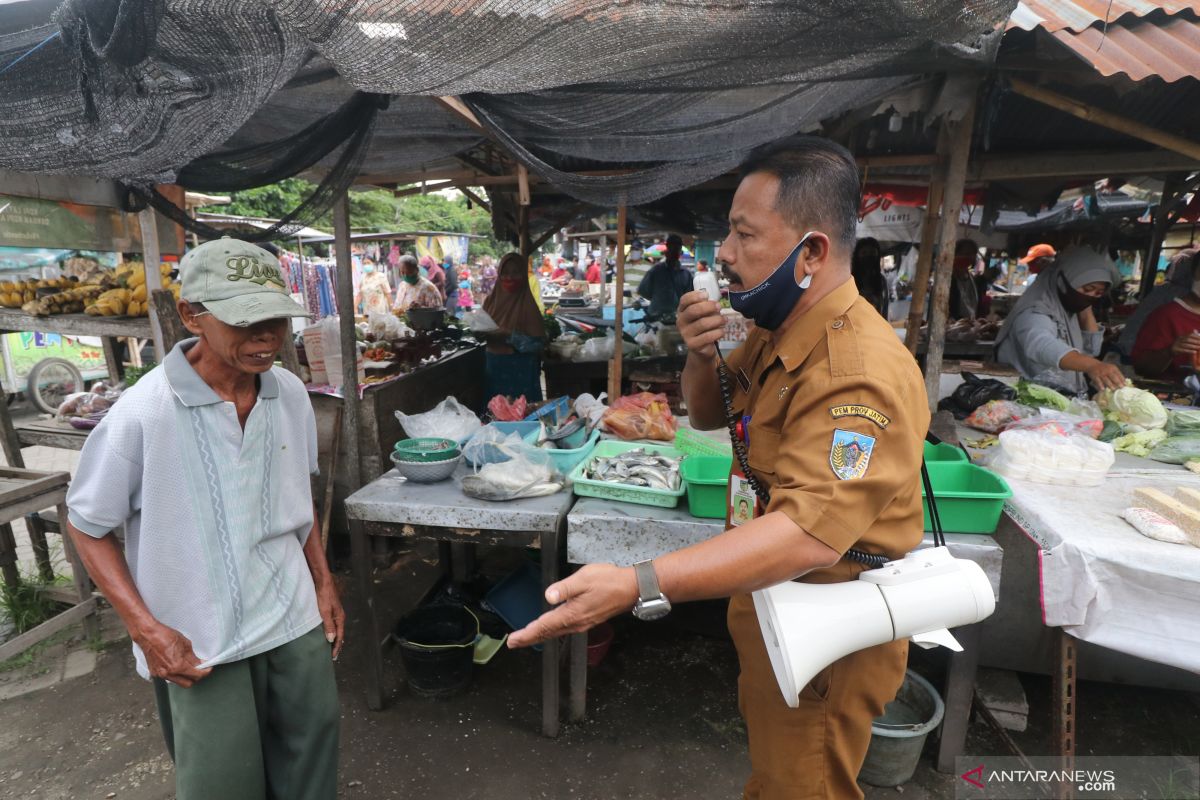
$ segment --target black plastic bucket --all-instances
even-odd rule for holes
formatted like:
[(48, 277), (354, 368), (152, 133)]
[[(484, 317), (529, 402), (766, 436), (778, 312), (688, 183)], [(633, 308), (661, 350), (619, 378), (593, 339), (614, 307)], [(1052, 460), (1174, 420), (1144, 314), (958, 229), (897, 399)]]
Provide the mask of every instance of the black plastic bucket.
[(417, 696), (428, 698), (448, 698), (465, 690), (470, 684), (473, 665), (474, 643), (479, 633), (479, 622), (471, 611), (462, 606), (440, 605), (420, 608), (403, 618), (396, 626), (394, 636), (398, 642), (410, 689)]

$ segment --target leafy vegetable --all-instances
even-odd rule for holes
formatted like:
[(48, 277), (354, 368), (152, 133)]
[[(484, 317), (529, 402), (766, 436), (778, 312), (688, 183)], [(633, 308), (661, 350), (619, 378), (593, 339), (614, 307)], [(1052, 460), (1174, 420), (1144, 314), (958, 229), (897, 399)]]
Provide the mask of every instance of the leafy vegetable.
[(1147, 457), (1157, 445), (1167, 439), (1165, 431), (1158, 429), (1151, 429), (1127, 434), (1114, 439), (1111, 443), (1116, 451), (1140, 457)]
[(140, 367), (134, 366), (126, 367), (123, 378), (123, 382), (126, 388), (132, 387), (139, 379), (156, 367), (156, 362), (148, 362)]
[(1166, 428), (1168, 435), (1175, 436), (1200, 435), (1200, 409), (1176, 409), (1168, 412), (1168, 418)]
[(1116, 390), (1106, 390), (1097, 394), (1097, 403), (1105, 412), (1105, 418), (1122, 423), (1132, 432), (1163, 428), (1167, 422), (1167, 412), (1161, 402), (1153, 393), (1131, 386), (1127, 386)]
[(1111, 420), (1105, 420), (1100, 434), (1097, 438), (1103, 442), (1111, 442), (1125, 433), (1123, 426), (1119, 423)]
[(1054, 390), (1044, 386), (1023, 380), (1018, 380), (1017, 389), (1017, 400), (1020, 404), (1036, 407), (1051, 408), (1058, 411), (1066, 411), (1070, 406), (1070, 401), (1065, 396)]
[(1183, 464), (1190, 460), (1200, 458), (1200, 436), (1177, 436), (1166, 438), (1164, 433), (1164, 439), (1148, 454), (1151, 459), (1165, 463), (1176, 464)]
[(562, 326), (552, 313), (547, 312), (542, 315), (543, 326), (547, 337), (549, 341), (553, 341), (562, 335)]

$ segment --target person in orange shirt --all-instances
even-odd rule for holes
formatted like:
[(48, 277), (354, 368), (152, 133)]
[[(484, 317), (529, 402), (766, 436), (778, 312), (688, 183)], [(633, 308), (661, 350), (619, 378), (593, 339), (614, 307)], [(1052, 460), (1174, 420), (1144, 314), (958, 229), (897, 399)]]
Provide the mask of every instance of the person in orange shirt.
[(755, 800), (850, 800), (864, 797), (856, 782), (871, 736), (871, 724), (902, 685), (907, 659), (906, 639), (858, 651), (827, 666), (800, 692), (798, 708), (787, 706), (767, 655), (751, 592), (793, 579), (817, 583), (853, 581), (873, 557), (898, 558), (921, 543), (923, 525), (919, 474), (930, 413), (921, 372), (890, 326), (858, 292), (850, 272), (860, 198), (860, 176), (851, 153), (835, 143), (813, 137), (789, 142), (787, 148), (758, 154), (746, 165), (729, 214), (730, 231), (717, 256), (730, 280), (730, 305), (756, 324), (746, 342), (729, 356), (724, 393), (717, 347), (726, 327), (718, 305), (702, 291), (690, 291), (679, 300), (678, 325), (689, 349), (682, 384), (692, 425), (705, 430), (726, 427), (728, 416), (742, 420), (748, 474), (732, 474), (725, 532), (698, 544), (628, 567), (592, 564), (547, 589), (546, 600), (555, 607), (507, 640), (513, 648), (587, 629), (630, 608), (642, 620), (663, 615), (676, 602), (730, 596), (728, 623), (740, 661), (739, 702), (748, 731), (751, 771), (743, 796)]

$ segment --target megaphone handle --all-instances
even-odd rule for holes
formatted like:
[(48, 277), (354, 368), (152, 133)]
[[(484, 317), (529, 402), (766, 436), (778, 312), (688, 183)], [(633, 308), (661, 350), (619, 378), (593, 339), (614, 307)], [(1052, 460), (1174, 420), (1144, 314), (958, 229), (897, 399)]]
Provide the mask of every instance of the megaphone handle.
[[(735, 456), (744, 476), (764, 509), (770, 504), (770, 491), (763, 485), (749, 465), (745, 443), (738, 430), (738, 421), (733, 409), (732, 376), (718, 345), (717, 349), (718, 361), (718, 379), (727, 423)], [(851, 548), (844, 553), (843, 558), (863, 564), (870, 568), (878, 568), (889, 562), (889, 557), (882, 555), (872, 554)], [(922, 469), (928, 483), (923, 462)]]

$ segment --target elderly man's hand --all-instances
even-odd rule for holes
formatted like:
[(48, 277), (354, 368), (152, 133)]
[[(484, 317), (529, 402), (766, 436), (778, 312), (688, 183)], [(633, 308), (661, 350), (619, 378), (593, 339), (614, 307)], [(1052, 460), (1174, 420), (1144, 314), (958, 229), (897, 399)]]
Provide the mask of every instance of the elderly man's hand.
[(340, 599), (335, 579), (330, 575), (327, 580), (316, 586), (316, 592), (318, 608), (321, 615), (326, 638), (332, 646), (332, 659), (336, 661), (343, 646), (345, 615)]
[(586, 565), (569, 578), (552, 585), (546, 590), (546, 600), (555, 607), (522, 629), (511, 634), (506, 642), (510, 648), (526, 647), (553, 638), (585, 631), (617, 614), (630, 610), (637, 601), (638, 593), (636, 576), (632, 568), (621, 568), (606, 564)]
[(178, 631), (167, 626), (159, 624), (150, 630), (135, 637), (135, 641), (142, 650), (151, 676), (162, 679), (184, 688), (188, 688), (211, 673), (211, 668), (199, 668), (200, 660), (193, 651), (191, 641)]

